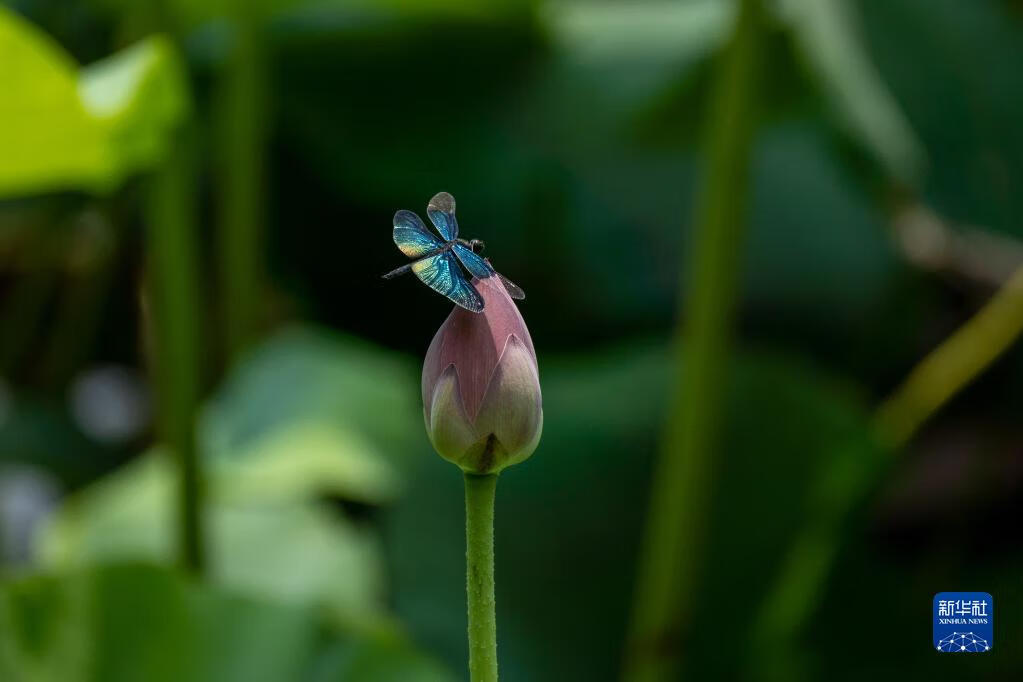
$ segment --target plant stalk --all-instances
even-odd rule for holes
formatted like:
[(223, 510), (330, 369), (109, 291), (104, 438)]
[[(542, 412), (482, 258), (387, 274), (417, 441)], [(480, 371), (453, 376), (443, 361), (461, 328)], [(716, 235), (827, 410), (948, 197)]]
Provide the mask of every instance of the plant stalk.
[(1015, 271), (1007, 281), (977, 313), (916, 365), (901, 385), (877, 410), (874, 421), (875, 429), (882, 441), (893, 448), (902, 447), (920, 427), (952, 397), (979, 375), (1023, 333), (1023, 266)]
[(494, 574), (494, 507), (498, 474), (478, 475), (466, 473), (465, 477), (467, 566), (466, 578), (468, 609), (469, 669), (471, 682), (497, 682), (498, 676)]
[(220, 79), (215, 108), (218, 146), (216, 172), (219, 189), (218, 206), (218, 240), (220, 287), (220, 301), (224, 350), (228, 363), (249, 343), (257, 327), (262, 270), (261, 255), (263, 249), (263, 206), (265, 154), (264, 150), (267, 103), (266, 65), (259, 10), (252, 3), (239, 0), (234, 3), (233, 18), (235, 33), (232, 50)]
[[(682, 283), (685, 308), (676, 338), (672, 395), (661, 455), (652, 479), (651, 496), (631, 626), (626, 644), (623, 678), (630, 682), (653, 682), (671, 678), (681, 656), (702, 541), (711, 477), (711, 462), (735, 310), (746, 216), (749, 159), (755, 124), (754, 106), (763, 18), (759, 0), (742, 1), (732, 39), (722, 55), (709, 113), (709, 142), (705, 178), (698, 204), (693, 246)], [(687, 350), (683, 369), (683, 336)]]
[(832, 460), (819, 475), (813, 499), (817, 501), (807, 518), (807, 523), (794, 538), (787, 557), (760, 610), (754, 629), (754, 664), (757, 669), (781, 670), (772, 677), (783, 679), (788, 676), (787, 659), (791, 659), (796, 643), (818, 603), (839, 552), (843, 525), (891, 464), (891, 460), (941, 406), (979, 375), (1023, 333), (1023, 268), (1019, 268), (977, 313), (915, 366), (904, 381), (875, 412), (872, 428), (881, 447), (879, 454), (891, 456), (853, 470), (842, 457)]
[(196, 166), (194, 130), (186, 128), (174, 143), (168, 158), (149, 180), (145, 199), (144, 214), (147, 227), (146, 252), (151, 308), (153, 357), (161, 436), (174, 452), (179, 468), (178, 504), (178, 542), (182, 567), (192, 573), (200, 573), (204, 563), (204, 544), (202, 524), (202, 486), (195, 436), (195, 422), (201, 382), (199, 322), (201, 307), (198, 285), (199, 277), (196, 238)]

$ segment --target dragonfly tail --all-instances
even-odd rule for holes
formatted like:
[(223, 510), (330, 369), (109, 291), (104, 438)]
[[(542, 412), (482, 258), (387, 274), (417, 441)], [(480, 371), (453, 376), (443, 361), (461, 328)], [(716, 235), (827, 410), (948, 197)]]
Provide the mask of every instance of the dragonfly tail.
[(413, 264), (409, 263), (393, 270), (381, 276), (384, 279), (391, 279), (406, 273), (411, 270), (412, 265)]

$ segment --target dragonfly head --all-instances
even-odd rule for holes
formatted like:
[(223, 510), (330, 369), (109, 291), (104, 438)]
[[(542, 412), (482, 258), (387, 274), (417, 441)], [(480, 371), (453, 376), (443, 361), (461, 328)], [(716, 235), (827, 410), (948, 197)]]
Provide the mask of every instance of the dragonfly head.
[(481, 240), (476, 239), (472, 239), (469, 243), (470, 249), (475, 253), (481, 253), (485, 248), (485, 243)]

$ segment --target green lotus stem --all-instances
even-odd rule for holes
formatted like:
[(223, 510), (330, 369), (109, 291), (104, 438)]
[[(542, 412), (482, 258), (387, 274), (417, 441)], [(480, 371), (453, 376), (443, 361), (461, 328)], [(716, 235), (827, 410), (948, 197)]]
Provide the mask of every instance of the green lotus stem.
[(200, 391), (199, 319), (201, 312), (196, 234), (196, 165), (193, 130), (187, 129), (174, 141), (169, 157), (150, 179), (144, 209), (147, 228), (147, 262), (152, 315), (152, 334), (161, 437), (174, 452), (179, 468), (178, 504), (178, 530), (180, 561), (185, 569), (194, 573), (200, 572), (204, 562), (204, 542), (201, 522), (202, 492), (200, 468), (195, 438), (195, 421)]
[(466, 473), (465, 477), (467, 568), (466, 578), (468, 609), (469, 669), (471, 682), (496, 682), (498, 678), (494, 573), (494, 510), (497, 474), (477, 475)]
[(1023, 268), (1018, 268), (992, 298), (965, 324), (944, 341), (918, 364), (899, 387), (879, 408), (875, 416), (875, 429), (886, 444), (896, 448), (905, 444), (926, 420), (952, 397), (981, 373), (1017, 339), (1023, 330)]
[[(755, 95), (763, 19), (759, 0), (743, 0), (731, 40), (723, 54), (710, 107), (706, 174), (698, 206), (694, 247), (685, 271), (683, 324), (677, 334), (671, 402), (660, 457), (652, 481), (651, 496), (630, 631), (626, 644), (623, 678), (631, 682), (651, 682), (673, 678), (688, 621), (687, 613), (700, 557), (708, 491), (712, 483), (712, 457), (736, 302), (744, 231), (750, 152), (755, 124)], [(686, 349), (683, 368), (683, 335)]]
[(218, 242), (220, 286), (220, 303), (224, 349), (229, 362), (250, 340), (257, 324), (262, 268), (260, 255), (263, 247), (262, 200), (264, 185), (264, 149), (267, 103), (265, 58), (259, 11), (252, 2), (240, 1), (234, 3), (233, 15), (235, 34), (231, 52), (219, 81), (214, 110), (217, 128), (217, 155), (216, 174), (220, 192), (218, 198)]
[(786, 667), (798, 635), (809, 620), (830, 575), (840, 547), (843, 526), (900, 450), (941, 406), (979, 375), (1023, 333), (1023, 268), (1018, 268), (993, 297), (969, 320), (916, 365), (903, 382), (874, 414), (873, 429), (880, 444), (877, 461), (850, 467), (849, 456), (832, 459), (819, 475), (812, 490), (812, 508), (808, 510), (806, 523), (793, 540), (786, 558), (759, 611), (753, 630), (754, 669), (775, 671), (774, 678), (791, 678)]

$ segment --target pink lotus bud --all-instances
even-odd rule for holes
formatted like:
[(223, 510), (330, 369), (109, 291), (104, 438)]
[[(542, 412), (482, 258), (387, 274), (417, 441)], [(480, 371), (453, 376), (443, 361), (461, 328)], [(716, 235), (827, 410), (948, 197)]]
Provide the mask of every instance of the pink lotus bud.
[(456, 306), (435, 335), (426, 354), (422, 382), (425, 421), (430, 440), (438, 453), (467, 472), (477, 474), (495, 473), (530, 456), (538, 444), (542, 429), (542, 402), (535, 351), (521, 314), (496, 276), (473, 282), (486, 303), (482, 313), (474, 313)]

